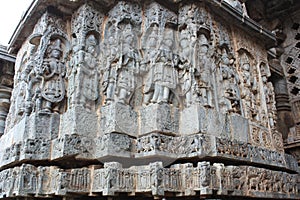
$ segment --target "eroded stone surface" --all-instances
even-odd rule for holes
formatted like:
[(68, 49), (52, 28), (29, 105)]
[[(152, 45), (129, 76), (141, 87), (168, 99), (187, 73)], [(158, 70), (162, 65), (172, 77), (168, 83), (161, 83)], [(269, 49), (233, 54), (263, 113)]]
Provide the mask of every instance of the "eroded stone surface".
[[(115, 1), (67, 2), (42, 14), (18, 53), (10, 110), (8, 115), (5, 134), (0, 138), (0, 188), (1, 197), (70, 197), (75, 194), (81, 197), (95, 196), (116, 196), (120, 193), (135, 194), (162, 197), (170, 194), (180, 197), (196, 196), (205, 197), (215, 196), (294, 199), (299, 199), (299, 174), (297, 162), (291, 155), (285, 154), (281, 133), (277, 129), (277, 114), (271, 70), (268, 64), (269, 55), (265, 48), (273, 38), (272, 34), (250, 21), (245, 8), (246, 4), (239, 1), (170, 1), (170, 6), (154, 1)], [(297, 140), (297, 125), (292, 130), (293, 137), (291, 143)], [(254, 38), (250, 34), (258, 31), (262, 34)], [(225, 21), (219, 17), (224, 14), (230, 18)], [(240, 24), (228, 22), (241, 19)]]

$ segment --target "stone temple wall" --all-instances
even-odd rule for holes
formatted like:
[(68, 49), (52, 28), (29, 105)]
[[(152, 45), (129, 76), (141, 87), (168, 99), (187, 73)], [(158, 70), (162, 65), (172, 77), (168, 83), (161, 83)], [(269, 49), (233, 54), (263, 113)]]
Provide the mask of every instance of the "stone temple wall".
[[(243, 9), (237, 10), (225, 2), (219, 4), (214, 1), (185, 1), (181, 3), (153, 1), (118, 1), (108, 4), (104, 1), (78, 2), (72, 12), (67, 12), (66, 4), (56, 7), (51, 7), (39, 18), (30, 35), (24, 42), (18, 53), (15, 69), (14, 89), (4, 135), (0, 139), (0, 196), (4, 198), (36, 198), (40, 197), (57, 198), (122, 197), (127, 196), (164, 198), (169, 197), (220, 198), (225, 197), (299, 199), (300, 178), (296, 159), (284, 152), (281, 132), (276, 129), (277, 118), (274, 89), (269, 79), (271, 75), (266, 47), (273, 39), (271, 34), (245, 16)], [(43, 4), (38, 1), (37, 8)]]

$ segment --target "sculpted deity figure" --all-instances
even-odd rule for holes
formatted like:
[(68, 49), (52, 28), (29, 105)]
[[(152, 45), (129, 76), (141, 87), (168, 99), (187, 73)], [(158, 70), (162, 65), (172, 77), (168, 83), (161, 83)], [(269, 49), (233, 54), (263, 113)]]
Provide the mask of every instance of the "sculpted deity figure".
[(242, 84), (241, 82), (242, 87), (241, 92), (241, 96), (244, 106), (245, 117), (252, 119), (256, 118), (258, 113), (257, 106), (256, 98), (255, 94), (257, 93), (257, 85), (256, 80), (251, 74), (251, 69), (250, 62), (248, 57), (245, 52), (241, 57), (241, 63), (242, 77)]
[(42, 73), (41, 96), (45, 101), (43, 107), (43, 111), (50, 112), (54, 111), (58, 112), (58, 104), (64, 99), (65, 95), (65, 86), (64, 82), (65, 70), (65, 65), (62, 61), (62, 50), (61, 43), (62, 43), (61, 39), (55, 39), (47, 48), (48, 57), (44, 61), (42, 65), (43, 75)]
[(26, 93), (25, 98), (25, 111), (26, 115), (29, 115), (33, 110), (34, 109), (37, 111), (41, 110), (41, 91), (39, 86), (36, 86), (41, 82), (43, 78), (42, 77), (43, 72), (42, 68), (38, 66), (36, 61), (35, 58), (35, 54), (33, 53), (33, 49), (32, 47), (28, 61), (25, 66), (25, 68), (21, 75), (27, 83)]
[(197, 84), (195, 80), (195, 76), (199, 77), (199, 73), (195, 73), (195, 53), (196, 37), (191, 34), (190, 34), (188, 30), (182, 30), (180, 33), (180, 43), (179, 41), (180, 48), (180, 52), (179, 73), (179, 79), (181, 87), (181, 95), (186, 97), (185, 98), (185, 104), (188, 108), (193, 102), (198, 101), (196, 94), (197, 94), (197, 88), (198, 88)]
[(174, 36), (172, 30), (165, 30), (164, 35), (161, 46), (160, 47), (155, 58), (155, 64), (153, 74), (154, 92), (153, 96), (151, 100), (152, 103), (166, 103), (169, 101), (170, 93), (171, 90), (175, 90), (177, 85), (178, 73), (176, 69), (175, 70), (176, 62), (176, 58), (172, 51), (172, 50), (174, 43)]
[(153, 95), (154, 90), (153, 81), (153, 75), (155, 63), (155, 59), (156, 55), (157, 55), (159, 42), (158, 27), (159, 26), (155, 25), (152, 30), (148, 38), (147, 39), (146, 47), (144, 55), (144, 59), (141, 63), (141, 69), (145, 74), (146, 72), (145, 79), (144, 94), (144, 98), (143, 103), (146, 105), (150, 103), (150, 100)]
[(223, 87), (223, 90), (221, 103), (225, 104), (225, 112), (236, 112), (236, 113), (240, 112), (240, 99), (237, 84), (239, 80), (237, 74), (234, 69), (232, 65), (234, 61), (233, 59), (230, 59), (226, 48), (224, 46), (221, 50), (221, 56), (219, 64), (220, 73), (221, 77), (220, 76), (221, 83)]
[(99, 73), (97, 69), (98, 60), (97, 59), (98, 54), (97, 49), (98, 42), (94, 34), (89, 34), (85, 41), (85, 49), (78, 52), (77, 65), (75, 65), (72, 71), (75, 77), (74, 82), (68, 84), (73, 84), (76, 86), (73, 86), (74, 92), (72, 92), (72, 99), (71, 103), (74, 103), (75, 105), (84, 106), (90, 110), (93, 104), (93, 103), (98, 97), (98, 81)]
[(211, 177), (210, 170), (210, 163), (208, 162), (201, 162), (199, 163), (198, 164), (198, 168), (200, 168), (200, 187), (208, 187), (210, 184), (211, 179), (210, 175)]
[(198, 55), (199, 63), (199, 69), (198, 70), (200, 74), (200, 81), (199, 85), (202, 98), (202, 104), (207, 107), (213, 107), (212, 100), (212, 79), (211, 75), (213, 70), (213, 65), (212, 67), (213, 62), (211, 60), (208, 56), (209, 45), (207, 37), (206, 37), (203, 33), (199, 35), (199, 51)]
[(110, 104), (113, 100), (114, 102), (114, 97), (116, 88), (117, 78), (117, 74), (118, 62), (120, 57), (119, 48), (119, 39), (113, 34), (117, 31), (114, 26), (111, 26), (110, 29), (105, 48), (106, 50), (104, 67), (102, 70), (103, 72), (102, 90), (106, 97), (105, 104)]
[(275, 96), (273, 84), (270, 82), (268, 82), (268, 79), (266, 75), (264, 73), (262, 76), (263, 88), (265, 96), (266, 103), (267, 105), (268, 115), (268, 119), (270, 127), (271, 128), (275, 128), (276, 122), (276, 115), (277, 117), (276, 111), (276, 107)]
[(131, 24), (127, 24), (125, 27), (125, 30), (123, 30), (122, 44), (121, 55), (120, 59), (118, 62), (118, 70), (120, 71), (118, 75), (117, 85), (117, 89), (118, 99), (120, 103), (128, 104), (133, 94), (135, 87), (136, 83), (135, 82), (135, 75), (139, 73), (139, 54), (138, 50), (134, 47), (134, 33), (133, 33)]

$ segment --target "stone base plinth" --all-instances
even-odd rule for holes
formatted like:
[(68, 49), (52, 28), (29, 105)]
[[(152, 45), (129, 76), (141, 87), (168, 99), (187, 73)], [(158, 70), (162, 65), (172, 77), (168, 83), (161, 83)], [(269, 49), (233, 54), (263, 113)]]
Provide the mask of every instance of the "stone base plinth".
[(98, 118), (95, 112), (89, 111), (82, 107), (75, 107), (71, 109), (70, 109), (65, 113), (63, 114), (60, 135), (61, 137), (63, 133), (65, 135), (70, 135), (74, 134), (81, 135), (87, 137), (95, 138), (97, 136), (98, 128)]
[(199, 133), (203, 133), (211, 135), (218, 137), (222, 137), (229, 138), (245, 142), (248, 142), (249, 128), (249, 124), (248, 120), (237, 114), (231, 113), (225, 115), (217, 112), (215, 109), (207, 108), (197, 104), (194, 104), (189, 107), (185, 108), (181, 113), (181, 118), (179, 128), (179, 133), (182, 135), (190, 135)]
[(199, 133), (205, 133), (210, 134), (216, 136), (220, 136), (224, 128), (224, 126), (222, 123), (223, 120), (218, 118), (218, 116), (217, 112), (213, 109), (204, 107), (197, 104), (195, 104), (188, 107), (186, 108), (182, 111), (181, 116), (179, 132), (182, 135), (189, 135)]
[(28, 122), (27, 138), (34, 139), (39, 138), (51, 140), (52, 139), (57, 138), (59, 130), (60, 120), (60, 116), (58, 113), (38, 112), (39, 113), (34, 113), (29, 117)]
[(112, 104), (104, 106), (101, 109), (100, 130), (101, 134), (114, 133), (122, 133), (131, 136), (136, 137), (138, 132), (138, 116), (136, 112), (129, 106), (124, 104), (118, 103), (112, 103)]
[(140, 111), (140, 118), (141, 122), (140, 129), (140, 135), (145, 135), (151, 133), (161, 133), (170, 135), (174, 135), (178, 134), (179, 120), (179, 110), (176, 108), (168, 104), (150, 104), (150, 105), (143, 107)]
[(251, 198), (299, 199), (300, 195), (297, 187), (299, 175), (295, 174), (246, 165), (238, 166), (225, 165), (222, 163), (212, 163), (203, 160), (195, 165), (191, 163), (177, 164), (164, 168), (161, 162), (154, 162), (147, 165), (125, 167), (121, 164), (117, 162), (104, 163), (104, 165), (92, 165), (88, 167), (64, 169), (54, 166), (37, 166), (26, 164), (1, 171), (0, 176), (4, 178), (1, 181), (1, 186), (0, 197), (4, 198), (33, 197), (46, 197), (53, 198), (67, 195), (80, 196), (85, 195), (104, 197), (119, 197), (120, 192), (125, 197), (129, 198), (133, 194), (138, 193), (147, 197), (151, 196), (159, 198), (169, 195), (173, 198), (179, 197), (207, 199), (214, 198), (230, 198), (238, 199), (241, 195), (245, 198)]

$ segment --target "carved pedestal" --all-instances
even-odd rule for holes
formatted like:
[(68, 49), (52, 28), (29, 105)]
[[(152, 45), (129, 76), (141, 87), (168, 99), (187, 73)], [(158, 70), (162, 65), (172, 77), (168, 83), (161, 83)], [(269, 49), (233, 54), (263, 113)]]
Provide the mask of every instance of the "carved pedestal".
[(65, 135), (70, 135), (74, 134), (81, 135), (87, 137), (94, 138), (97, 136), (98, 128), (98, 118), (96, 114), (96, 113), (87, 110), (82, 107), (75, 107), (70, 109), (63, 115), (62, 119), (61, 129), (61, 133)]
[(144, 135), (146, 134), (158, 132), (158, 133), (169, 134), (174, 135), (178, 133), (179, 119), (179, 112), (177, 108), (175, 108), (168, 104), (150, 104), (150, 105), (143, 107), (140, 111), (141, 126), (140, 127), (140, 135)]
[(224, 128), (224, 126), (222, 123), (223, 120), (218, 118), (218, 115), (216, 111), (212, 109), (206, 108), (197, 104), (190, 105), (192, 106), (186, 108), (182, 111), (181, 116), (179, 132), (183, 135), (187, 135), (199, 133), (205, 133), (210, 134), (216, 136), (220, 136)]
[(108, 133), (122, 133), (135, 137), (137, 136), (138, 129), (137, 114), (130, 106), (120, 103), (112, 103), (101, 108), (100, 131), (105, 134)]
[[(241, 141), (245, 143), (247, 143), (249, 139), (248, 140), (249, 130), (249, 120), (237, 114), (231, 114), (227, 116), (224, 116), (229, 118), (229, 125), (231, 134), (231, 138), (237, 140), (237, 141)], [(224, 120), (227, 121), (227, 120), (228, 119)]]
[(29, 117), (28, 122), (28, 131), (27, 138), (34, 139), (36, 138), (51, 139), (57, 138), (59, 130), (60, 119), (60, 115), (57, 113), (40, 112), (38, 113), (34, 113)]

